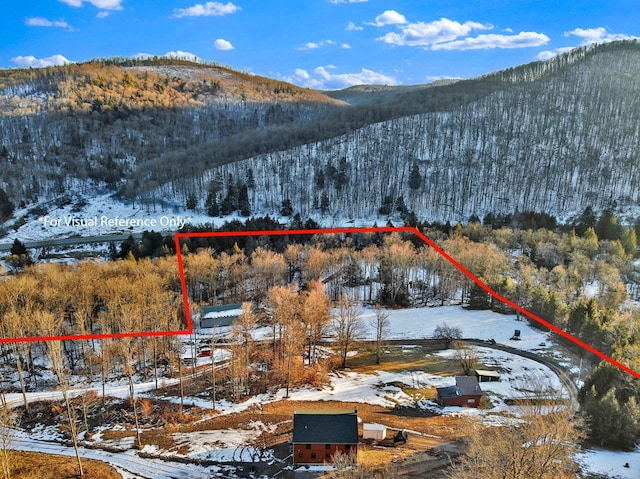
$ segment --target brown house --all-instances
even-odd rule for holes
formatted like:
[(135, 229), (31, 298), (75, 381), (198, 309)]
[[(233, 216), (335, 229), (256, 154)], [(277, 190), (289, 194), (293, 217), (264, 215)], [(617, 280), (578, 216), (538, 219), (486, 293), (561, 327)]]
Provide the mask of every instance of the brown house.
[(455, 378), (456, 380), (456, 385), (436, 388), (437, 394), (437, 401), (442, 406), (478, 407), (483, 393), (475, 376), (459, 376)]
[(332, 457), (336, 452), (357, 454), (358, 440), (358, 420), (357, 411), (317, 412), (294, 412), (293, 423), (293, 464), (312, 464), (330, 462)]

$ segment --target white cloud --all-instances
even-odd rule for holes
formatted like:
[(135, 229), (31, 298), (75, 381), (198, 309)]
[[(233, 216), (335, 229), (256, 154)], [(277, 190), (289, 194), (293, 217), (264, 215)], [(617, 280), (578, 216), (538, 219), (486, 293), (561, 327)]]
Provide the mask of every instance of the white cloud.
[(95, 16), (98, 18), (105, 18), (109, 16), (110, 12), (106, 11), (101, 11)]
[(298, 50), (309, 50), (318, 49), (326, 45), (335, 45), (336, 43), (335, 41), (331, 40), (322, 40), (324, 41), (312, 42), (308, 42), (303, 45), (304, 46), (298, 47)]
[(202, 60), (198, 56), (192, 53), (178, 50), (179, 51), (172, 51), (168, 52), (163, 55), (165, 57), (191, 61), (195, 62), (199, 62)]
[(462, 77), (448, 76), (429, 75), (429, 76), (425, 77), (428, 82), (434, 82), (444, 80), (460, 80), (464, 79)]
[(42, 67), (46, 67), (50, 66), (61, 65), (68, 63), (74, 63), (60, 54), (56, 54), (45, 58), (39, 59), (31, 55), (27, 56), (20, 56), (14, 57), (10, 60), (17, 66), (26, 68), (31, 67), (35, 68)]
[(340, 89), (355, 85), (366, 84), (378, 84), (395, 85), (399, 83), (395, 78), (369, 69), (363, 68), (358, 72), (352, 73), (335, 73), (329, 70), (335, 70), (335, 66), (331, 65), (325, 66), (318, 66), (312, 72), (299, 68), (296, 69), (293, 76), (282, 78), (286, 81), (309, 88), (329, 90), (336, 89)]
[(241, 9), (241, 8), (230, 2), (224, 4), (217, 2), (207, 2), (204, 4), (197, 4), (187, 8), (174, 10), (174, 17), (180, 18), (190, 16), (221, 16), (234, 13)]
[(232, 44), (228, 41), (224, 39), (219, 38), (214, 41), (214, 48), (225, 51), (228, 50), (233, 50), (234, 48)]
[[(610, 33), (603, 27), (586, 29), (578, 28), (564, 33), (565, 38), (573, 36), (583, 39), (581, 45), (586, 46), (595, 43), (604, 43), (622, 40), (640, 40), (640, 37), (624, 34), (618, 34)], [(547, 60), (559, 54), (561, 54), (576, 48), (576, 46), (568, 46), (539, 52), (535, 59), (540, 60)]]
[(563, 33), (565, 37), (576, 36), (583, 40), (583, 45), (588, 45), (592, 43), (603, 43), (621, 40), (625, 40), (638, 39), (639, 37), (623, 34), (616, 34), (610, 33), (603, 27), (599, 27), (597, 28), (593, 28), (587, 29), (577, 28), (571, 31)]
[(25, 24), (29, 26), (53, 27), (71, 29), (73, 28), (66, 22), (64, 21), (52, 21), (42, 17), (32, 17), (25, 19)]
[(549, 37), (544, 34), (535, 32), (521, 32), (516, 35), (486, 34), (480, 35), (476, 37), (468, 37), (464, 39), (441, 43), (430, 46), (432, 50), (464, 50), (495, 49), (493, 48), (506, 49), (532, 47), (544, 45), (550, 41)]
[(369, 24), (371, 25), (379, 26), (403, 24), (407, 23), (405, 16), (394, 10), (387, 10), (375, 18), (375, 22)]
[(123, 0), (58, 0), (61, 2), (74, 7), (82, 7), (84, 3), (90, 4), (100, 9), (107, 10), (120, 10), (123, 8), (121, 4)]
[(363, 27), (355, 26), (357, 25), (353, 22), (349, 22), (349, 23), (346, 28), (346, 30), (351, 31), (356, 31), (363, 30)]
[(353, 47), (347, 43), (343, 43), (341, 46), (342, 49), (350, 49)]
[(350, 3), (363, 3), (369, 1), (367, 0), (329, 0), (329, 2), (333, 4)]
[(537, 60), (547, 60), (559, 54), (560, 54), (564, 53), (573, 49), (575, 47), (563, 47), (561, 48), (557, 48), (553, 50), (548, 51), (550, 50), (540, 52), (536, 57)]
[(307, 71), (303, 69), (299, 68), (296, 68), (294, 72), (295, 77), (303, 80), (307, 80), (311, 79), (311, 77)]
[(469, 21), (462, 23), (445, 18), (428, 23), (422, 22), (410, 23), (401, 27), (401, 33), (391, 32), (377, 39), (379, 41), (400, 46), (423, 46), (425, 47), (445, 42), (450, 42), (468, 34), (473, 30), (489, 30), (493, 28), (492, 25)]
[(303, 45), (304, 46), (297, 48), (300, 50), (317, 49), (321, 47), (322, 46), (322, 42), (307, 42), (307, 43)]

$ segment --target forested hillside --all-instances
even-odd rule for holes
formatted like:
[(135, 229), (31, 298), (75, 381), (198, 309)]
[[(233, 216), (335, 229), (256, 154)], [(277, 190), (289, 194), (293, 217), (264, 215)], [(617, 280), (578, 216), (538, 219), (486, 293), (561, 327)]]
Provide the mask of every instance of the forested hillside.
[[(320, 93), (278, 81), (238, 72), (215, 65), (198, 64), (181, 60), (161, 58), (138, 60), (119, 58), (40, 69), (0, 70), (0, 189), (4, 189), (15, 205), (42, 202), (65, 193), (90, 194), (96, 186), (126, 193), (131, 189), (154, 188), (148, 173), (164, 168), (160, 161), (170, 152), (197, 150), (212, 142), (295, 122), (307, 121), (320, 111), (342, 103)], [(193, 175), (192, 163), (186, 162), (180, 175)]]
[[(250, 176), (256, 184), (252, 190), (253, 208), (277, 212), (284, 198), (290, 200), (293, 210), (302, 214), (361, 218), (378, 214), (384, 217), (410, 211), (425, 219), (464, 221), (474, 214), (536, 210), (562, 215), (578, 214), (587, 206), (603, 209), (638, 203), (640, 172), (637, 156), (640, 143), (640, 51), (635, 44), (623, 48), (606, 47), (594, 54), (577, 51), (551, 61), (531, 65), (501, 73), (503, 87), (481, 96), (478, 90), (468, 95), (479, 97), (448, 109), (431, 106), (433, 111), (375, 123), (334, 138), (218, 167), (196, 183), (182, 181), (168, 185), (178, 194), (188, 191), (205, 200), (208, 185), (232, 184)], [(442, 88), (458, 88), (462, 96), (471, 85), (460, 82)], [(430, 90), (402, 94), (419, 98)], [(475, 86), (489, 85), (480, 79)], [(165, 187), (160, 195), (170, 194)]]
[(112, 59), (38, 70), (7, 70), (0, 72), (0, 217), (8, 217), (6, 204), (30, 206), (64, 195), (92, 195), (98, 188), (111, 190), (125, 200), (141, 203), (175, 202), (208, 211), (212, 215), (295, 212), (317, 218), (376, 218), (466, 221), (473, 215), (534, 210), (567, 217), (581, 213), (587, 205), (597, 210), (638, 205), (640, 177), (637, 155), (640, 137), (640, 46), (635, 42), (618, 42), (574, 50), (544, 62), (524, 65), (479, 78), (426, 86), (357, 88), (326, 94), (216, 66), (166, 59)]

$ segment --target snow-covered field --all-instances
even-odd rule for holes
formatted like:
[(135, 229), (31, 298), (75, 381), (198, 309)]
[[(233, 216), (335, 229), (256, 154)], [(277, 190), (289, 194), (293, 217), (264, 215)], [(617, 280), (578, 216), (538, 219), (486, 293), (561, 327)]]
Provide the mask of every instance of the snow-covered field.
[(583, 471), (601, 475), (611, 479), (638, 479), (640, 476), (640, 446), (634, 451), (628, 452), (612, 451), (594, 448), (583, 451), (577, 455), (577, 460), (581, 464)]
[[(468, 310), (458, 306), (443, 306), (441, 307), (429, 307), (388, 310), (390, 326), (386, 339), (411, 339), (432, 338), (436, 326), (444, 324), (453, 327), (460, 328), (463, 338), (469, 338), (485, 340), (493, 339), (497, 342), (528, 351), (553, 351), (552, 334), (531, 327), (526, 320), (517, 320), (516, 315), (504, 315), (489, 311), (480, 311)], [(364, 338), (371, 339), (375, 338), (375, 329), (371, 323), (376, 318), (372, 308), (363, 309), (362, 319), (366, 329)], [(521, 340), (517, 341), (511, 339), (516, 329), (521, 331)]]

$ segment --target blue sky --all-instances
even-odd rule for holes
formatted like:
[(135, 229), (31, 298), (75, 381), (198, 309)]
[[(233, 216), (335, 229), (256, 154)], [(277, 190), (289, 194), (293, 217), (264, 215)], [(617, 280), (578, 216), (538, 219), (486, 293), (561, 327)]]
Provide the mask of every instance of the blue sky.
[(530, 0), (398, 0), (240, 0), (213, 2), (194, 0), (153, 1), (149, 0), (5, 0), (0, 26), (3, 39), (0, 45), (0, 67), (7, 68), (50, 65), (68, 61), (78, 62), (100, 57), (173, 54), (217, 62), (239, 70), (289, 81), (302, 86), (325, 89), (335, 89), (363, 83), (394, 84), (417, 84), (448, 77), (467, 78), (552, 56), (569, 48), (591, 43), (640, 36), (640, 5), (637, 0), (578, 0), (568, 1)]

